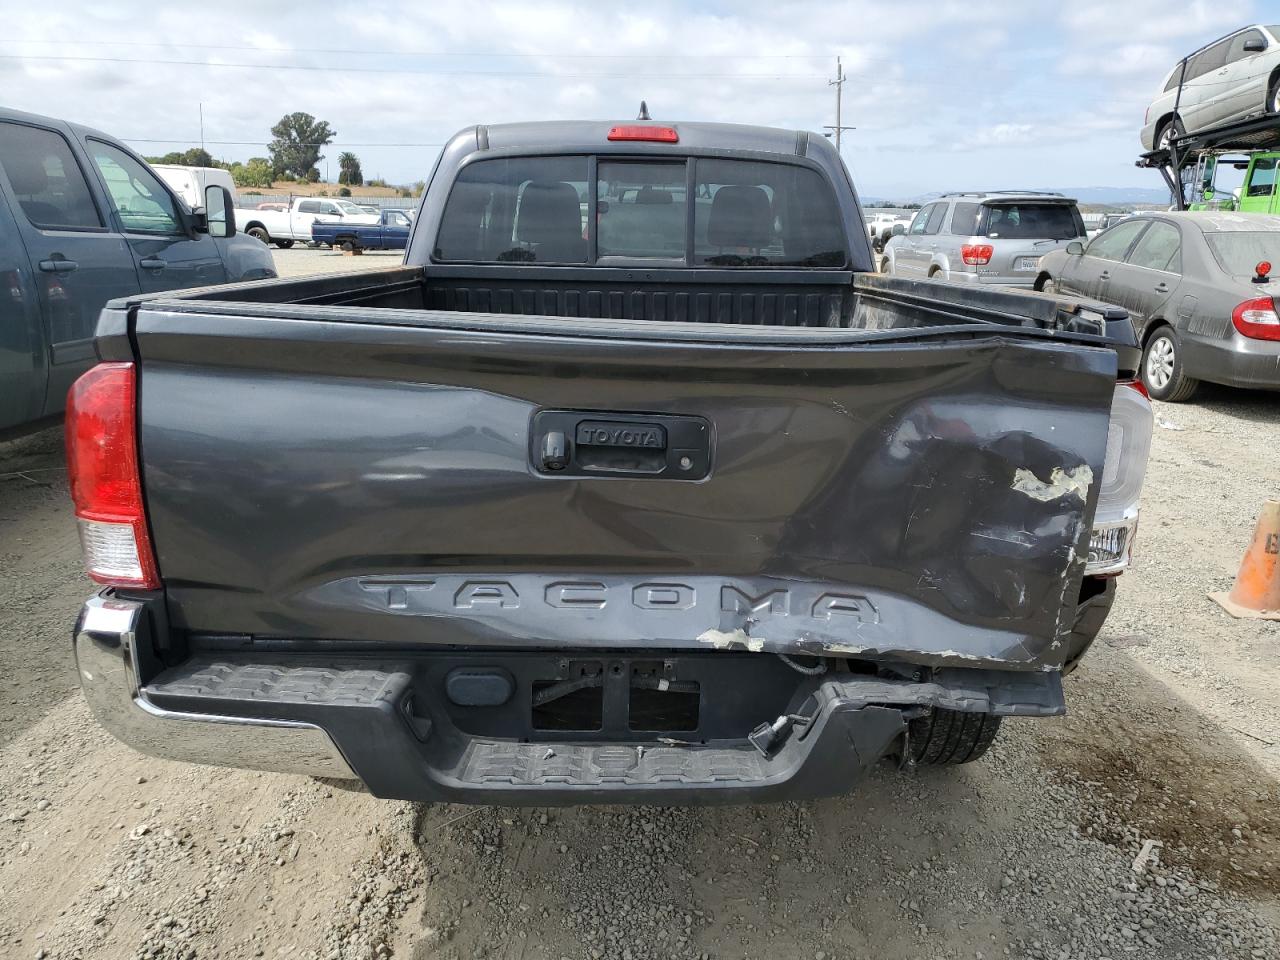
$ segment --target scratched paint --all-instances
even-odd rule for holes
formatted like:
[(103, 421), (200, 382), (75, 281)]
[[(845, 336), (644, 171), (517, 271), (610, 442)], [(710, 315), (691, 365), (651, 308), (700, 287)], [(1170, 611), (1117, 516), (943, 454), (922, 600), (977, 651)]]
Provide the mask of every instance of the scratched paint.
[(749, 637), (742, 628), (732, 631), (723, 631), (716, 629), (709, 629), (698, 636), (698, 642), (707, 643), (718, 649), (733, 649), (739, 647), (744, 648), (750, 652), (763, 652), (765, 639)]
[(1082, 502), (1086, 500), (1093, 478), (1092, 470), (1086, 463), (1067, 471), (1057, 466), (1051, 471), (1049, 482), (1041, 481), (1030, 469), (1018, 468), (1015, 472), (1012, 489), (1025, 494), (1035, 500), (1046, 502), (1071, 495), (1078, 496)]

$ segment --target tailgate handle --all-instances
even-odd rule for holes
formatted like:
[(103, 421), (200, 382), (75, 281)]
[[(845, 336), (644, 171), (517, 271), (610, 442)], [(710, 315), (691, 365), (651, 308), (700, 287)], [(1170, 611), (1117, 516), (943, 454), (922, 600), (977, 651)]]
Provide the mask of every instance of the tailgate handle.
[(691, 480), (703, 479), (709, 474), (711, 461), (710, 424), (702, 417), (628, 414), (576, 411), (540, 411), (534, 416), (531, 434), (531, 462), (538, 472), (547, 475), (583, 477), (596, 476)]
[(568, 446), (567, 439), (564, 433), (560, 431), (550, 431), (544, 436), (542, 446), (542, 464), (545, 469), (553, 471), (563, 470), (569, 464)]

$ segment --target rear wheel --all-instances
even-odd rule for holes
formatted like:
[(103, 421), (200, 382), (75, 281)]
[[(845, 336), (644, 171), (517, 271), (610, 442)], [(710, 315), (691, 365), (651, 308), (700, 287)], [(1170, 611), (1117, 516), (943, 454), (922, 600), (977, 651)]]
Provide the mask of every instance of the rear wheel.
[(356, 248), (355, 242), (350, 239), (341, 240), (340, 247), (343, 252), (353, 252)]
[(1166, 123), (1157, 131), (1155, 139), (1155, 147), (1159, 150), (1164, 150), (1169, 148), (1173, 139), (1182, 137), (1186, 132), (1181, 120), (1175, 117)]
[(267, 230), (263, 227), (259, 225), (255, 225), (250, 227), (246, 230), (246, 234), (256, 239), (264, 244), (271, 244), (271, 239)]
[(1185, 374), (1180, 341), (1172, 328), (1165, 326), (1157, 330), (1148, 341), (1144, 349), (1141, 373), (1142, 380), (1152, 398), (1167, 402), (1180, 402), (1189, 399), (1199, 385), (1199, 381)]
[(933, 708), (926, 715), (909, 721), (908, 738), (909, 760), (917, 766), (955, 765), (975, 761), (988, 751), (1000, 728), (1001, 718), (990, 714), (962, 712), (941, 708)]
[(291, 239), (277, 239), (273, 241), (278, 248), (283, 249), (288, 249), (292, 247), (295, 242)]

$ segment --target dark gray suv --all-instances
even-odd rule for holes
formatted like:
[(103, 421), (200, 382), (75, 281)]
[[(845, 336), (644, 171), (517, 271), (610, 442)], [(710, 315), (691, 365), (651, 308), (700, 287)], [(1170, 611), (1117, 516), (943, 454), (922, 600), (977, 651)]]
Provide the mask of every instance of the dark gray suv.
[(945, 194), (919, 211), (905, 233), (891, 238), (880, 261), (880, 272), (918, 279), (936, 279), (1031, 288), (1035, 285), (1040, 257), (1087, 235), (1076, 201), (1057, 193), (1026, 191), (996, 191), (992, 192)]

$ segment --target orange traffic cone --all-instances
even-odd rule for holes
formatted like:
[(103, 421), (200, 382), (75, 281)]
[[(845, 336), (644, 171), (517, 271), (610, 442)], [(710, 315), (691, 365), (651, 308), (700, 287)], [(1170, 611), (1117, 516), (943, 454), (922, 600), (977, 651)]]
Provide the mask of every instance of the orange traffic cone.
[(1280, 620), (1280, 500), (1269, 500), (1264, 502), (1251, 543), (1242, 562), (1233, 587), (1229, 594), (1213, 593), (1208, 595), (1234, 617)]

